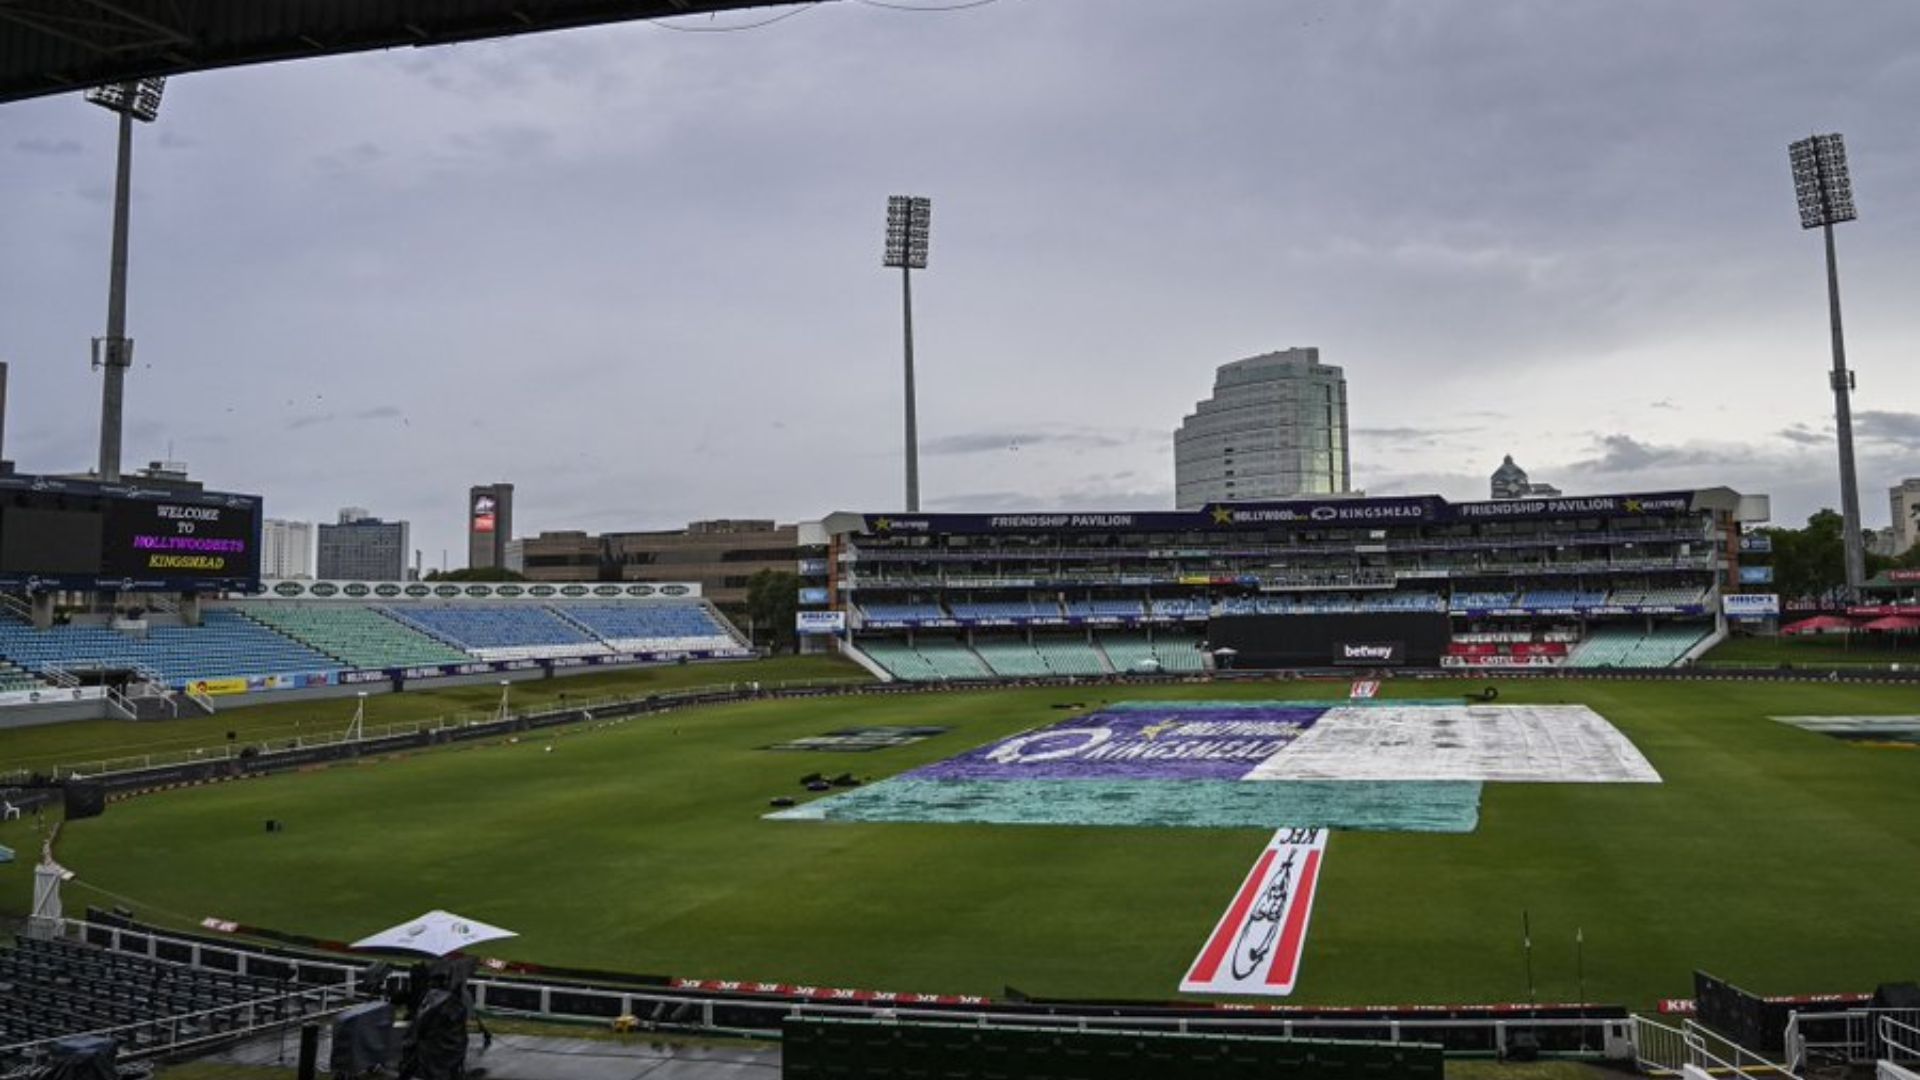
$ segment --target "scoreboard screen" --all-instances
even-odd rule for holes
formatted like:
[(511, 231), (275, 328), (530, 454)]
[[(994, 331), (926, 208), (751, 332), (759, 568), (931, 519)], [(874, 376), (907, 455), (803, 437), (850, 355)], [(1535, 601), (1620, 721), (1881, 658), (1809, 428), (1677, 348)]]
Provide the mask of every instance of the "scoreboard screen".
[(149, 502), (117, 501), (107, 506), (102, 537), (100, 573), (106, 577), (137, 578), (258, 577), (257, 517), (245, 508), (157, 500)]
[(0, 476), (0, 585), (33, 589), (189, 591), (251, 591), (259, 588), (261, 505), (259, 497), (206, 492), (186, 492), (40, 477)]

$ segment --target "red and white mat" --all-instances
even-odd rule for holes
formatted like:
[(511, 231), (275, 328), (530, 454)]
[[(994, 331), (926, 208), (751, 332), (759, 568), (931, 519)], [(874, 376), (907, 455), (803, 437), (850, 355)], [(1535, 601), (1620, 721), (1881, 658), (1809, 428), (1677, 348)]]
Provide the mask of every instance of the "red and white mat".
[(1290, 995), (1297, 980), (1328, 833), (1324, 828), (1279, 829), (1261, 854), (1181, 984), (1182, 993)]

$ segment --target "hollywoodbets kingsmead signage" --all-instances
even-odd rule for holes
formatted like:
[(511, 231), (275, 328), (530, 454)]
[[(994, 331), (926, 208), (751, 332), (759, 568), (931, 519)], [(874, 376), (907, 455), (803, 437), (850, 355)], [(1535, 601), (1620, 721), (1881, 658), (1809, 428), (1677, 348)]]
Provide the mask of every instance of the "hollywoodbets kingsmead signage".
[(864, 514), (862, 534), (881, 537), (956, 534), (1199, 532), (1266, 529), (1278, 526), (1383, 528), (1392, 526), (1485, 521), (1598, 519), (1683, 516), (1697, 510), (1697, 494), (1689, 490), (1645, 493), (1451, 503), (1438, 496), (1292, 500), (1263, 503), (1211, 504), (1196, 511), (1091, 513), (928, 514)]

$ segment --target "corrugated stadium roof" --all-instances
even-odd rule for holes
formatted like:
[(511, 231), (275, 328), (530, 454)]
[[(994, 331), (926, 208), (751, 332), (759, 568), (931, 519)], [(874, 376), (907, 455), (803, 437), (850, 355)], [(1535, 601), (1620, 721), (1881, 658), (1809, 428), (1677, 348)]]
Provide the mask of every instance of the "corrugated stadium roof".
[(423, 46), (602, 23), (775, 6), (778, 0), (0, 0), (0, 103), (116, 82), (214, 68), (403, 46)]

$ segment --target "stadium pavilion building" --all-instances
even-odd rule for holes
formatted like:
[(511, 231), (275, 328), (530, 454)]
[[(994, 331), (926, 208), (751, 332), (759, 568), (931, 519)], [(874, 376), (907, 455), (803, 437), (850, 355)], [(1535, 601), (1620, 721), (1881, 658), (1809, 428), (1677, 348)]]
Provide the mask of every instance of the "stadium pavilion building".
[(833, 514), (801, 531), (824, 555), (810, 566), (816, 608), (801, 617), (869, 666), (905, 680), (1197, 671), (1213, 666), (1306, 668), (1345, 665), (1452, 668), (1659, 667), (1689, 662), (1724, 636), (1723, 596), (1739, 591), (1742, 526), (1768, 517), (1767, 498), (1712, 489), (1455, 503), (1434, 495), (1220, 504), (1176, 512), (956, 514)]

